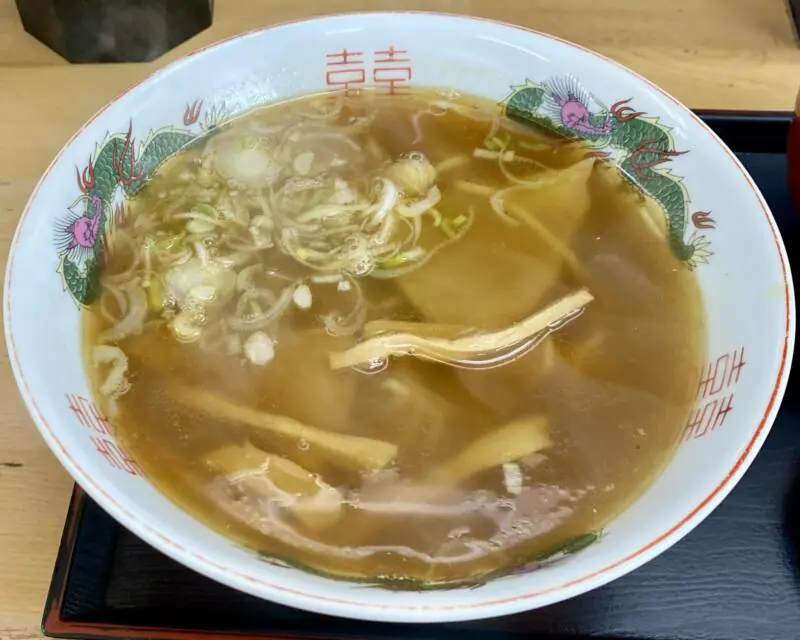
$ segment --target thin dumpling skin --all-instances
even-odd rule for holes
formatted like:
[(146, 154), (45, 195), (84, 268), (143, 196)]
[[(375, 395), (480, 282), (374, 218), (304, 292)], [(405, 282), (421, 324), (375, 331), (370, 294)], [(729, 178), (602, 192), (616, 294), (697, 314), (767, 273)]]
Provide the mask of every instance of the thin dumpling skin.
[(356, 391), (358, 374), (351, 370), (332, 372), (328, 363), (328, 352), (353, 346), (354, 340), (348, 337), (335, 338), (321, 331), (297, 331), (285, 329), (275, 332), (281, 346), (270, 366), (257, 369), (242, 360), (236, 361), (223, 354), (204, 352), (192, 345), (188, 347), (175, 342), (166, 331), (157, 332), (153, 331), (122, 344), (132, 361), (143, 364), (151, 373), (186, 382), (190, 384), (219, 390), (222, 395), (245, 405), (250, 405), (265, 411), (291, 415), (299, 421), (336, 432), (347, 432), (351, 430), (350, 412)]
[(343, 433), (352, 431), (351, 409), (355, 398), (359, 374), (351, 370), (331, 371), (328, 361), (328, 352), (352, 346), (353, 340), (347, 337), (335, 338), (321, 331), (294, 332), (285, 330), (280, 337), (280, 348), (272, 365), (260, 373), (259, 379), (262, 396), (259, 404), (263, 409), (293, 416), (298, 421), (324, 429)]
[[(474, 224), (464, 237), (437, 252), (422, 268), (398, 278), (397, 283), (409, 300), (426, 320), (431, 322), (459, 324), (481, 329), (494, 328), (512, 323), (534, 312), (550, 289), (558, 282), (564, 262), (541, 237), (523, 222), (517, 226), (499, 224), (493, 212), (487, 205), (476, 213)], [(543, 225), (555, 239), (566, 245), (588, 214), (590, 206), (588, 182), (593, 166), (592, 161), (583, 161), (556, 175), (552, 181), (535, 189), (512, 191), (508, 197), (509, 205), (520, 209)]]

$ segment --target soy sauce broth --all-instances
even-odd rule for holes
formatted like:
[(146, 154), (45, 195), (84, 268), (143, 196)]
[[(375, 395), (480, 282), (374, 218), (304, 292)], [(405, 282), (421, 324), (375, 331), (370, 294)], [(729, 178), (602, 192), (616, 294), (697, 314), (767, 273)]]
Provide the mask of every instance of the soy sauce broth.
[[(603, 527), (640, 494), (669, 461), (684, 430), (705, 349), (704, 316), (697, 278), (671, 254), (653, 204), (606, 164), (589, 160), (579, 185), (558, 186), (587, 157), (586, 147), (498, 117), (494, 106), (472, 97), (417, 90), (406, 96), (380, 100), (368, 93), (345, 101), (313, 96), (258, 109), (225, 125), (167, 161), (132, 202), (130, 215), (110, 235), (101, 298), (84, 312), (86, 356), (98, 401), (112, 416), (117, 436), (157, 488), (200, 521), (249, 548), (313, 570), (345, 578), (439, 583), (470, 580), (517, 565)], [(435, 324), (443, 331), (489, 332), (514, 323), (580, 288), (594, 297), (579, 316), (542, 338), (533, 349), (494, 368), (458, 366), (411, 356), (386, 358), (376, 366), (331, 369), (329, 353), (346, 351), (364, 339), (371, 321)], [(432, 482), (432, 472), (502, 426), (528, 420), (546, 430), (550, 445), (450, 482)], [(368, 469), (336, 459), (314, 439), (278, 436), (223, 408), (231, 405), (248, 410), (248, 416), (279, 416), (337, 436), (359, 436), (397, 447), (386, 466)], [(336, 225), (360, 224), (354, 235), (372, 233), (367, 211), (333, 211), (363, 201), (379, 206), (391, 180), (406, 208), (440, 193), (434, 208), (406, 225), (400, 214), (384, 245), (347, 239), (355, 249), (345, 252)], [(124, 381), (108, 393), (110, 369), (121, 361), (116, 350), (98, 363), (97, 345), (116, 347), (125, 355)], [(147, 309), (132, 330), (115, 340), (108, 337), (143, 299)], [(296, 496), (322, 486), (318, 503), (298, 516)], [(262, 478), (265, 464), (282, 478), (284, 493)], [(491, 196), (507, 188), (503, 216), (492, 205)], [(389, 167), (411, 157), (406, 175)]]

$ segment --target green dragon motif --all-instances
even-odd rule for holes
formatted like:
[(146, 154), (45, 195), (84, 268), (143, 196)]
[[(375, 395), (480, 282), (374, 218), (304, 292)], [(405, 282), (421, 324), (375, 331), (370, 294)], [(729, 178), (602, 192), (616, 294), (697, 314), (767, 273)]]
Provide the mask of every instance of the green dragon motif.
[(123, 133), (108, 134), (96, 145), (87, 165), (83, 170), (76, 168), (78, 186), (81, 194), (68, 209), (69, 213), (57, 222), (55, 228), (55, 242), (59, 255), (58, 271), (61, 275), (64, 287), (79, 306), (91, 304), (99, 293), (99, 282), (105, 238), (119, 220), (120, 212), (124, 212), (124, 201), (134, 197), (158, 168), (170, 157), (195, 141), (198, 137), (222, 124), (229, 117), (224, 107), (207, 109), (205, 120), (199, 123), (199, 131), (188, 128), (198, 123), (203, 101), (196, 101), (186, 107), (183, 117), (184, 128), (168, 126), (149, 131), (144, 141), (138, 147), (133, 137), (133, 124)]
[(532, 123), (569, 138), (579, 138), (592, 147), (594, 155), (608, 158), (620, 168), (630, 184), (657, 202), (664, 214), (669, 244), (673, 254), (691, 268), (706, 262), (711, 255), (709, 239), (695, 231), (690, 231), (690, 222), (697, 229), (714, 229), (715, 222), (706, 211), (689, 214), (690, 198), (681, 178), (662, 165), (674, 158), (689, 152), (676, 150), (670, 130), (656, 117), (648, 117), (644, 112), (636, 111), (630, 106), (631, 99), (618, 101), (606, 109), (573, 78), (567, 76), (552, 79), (541, 85), (528, 80), (522, 85), (511, 85), (511, 94), (500, 103), (506, 116), (519, 121)]

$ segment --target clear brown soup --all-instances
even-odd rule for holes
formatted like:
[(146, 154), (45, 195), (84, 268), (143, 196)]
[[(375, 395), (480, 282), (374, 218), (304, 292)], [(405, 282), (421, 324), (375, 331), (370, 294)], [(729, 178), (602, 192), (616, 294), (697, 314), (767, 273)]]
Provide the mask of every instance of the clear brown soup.
[(206, 525), (265, 555), (344, 578), (437, 583), (471, 580), (512, 568), (597, 532), (638, 496), (670, 460), (684, 428), (705, 347), (702, 303), (694, 274), (671, 255), (660, 210), (610, 166), (591, 158), (586, 146), (499, 117), (496, 106), (468, 96), (421, 90), (394, 98), (313, 96), (259, 109), (217, 128), (165, 163), (132, 201), (127, 218), (109, 232), (100, 297), (85, 313), (86, 356), (98, 399), (112, 416), (117, 435), (156, 487)]

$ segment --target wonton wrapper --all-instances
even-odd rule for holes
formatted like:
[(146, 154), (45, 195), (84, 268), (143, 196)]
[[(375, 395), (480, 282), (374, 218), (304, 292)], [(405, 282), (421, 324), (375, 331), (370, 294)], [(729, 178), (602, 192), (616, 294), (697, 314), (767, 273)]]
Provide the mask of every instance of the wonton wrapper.
[(553, 369), (556, 348), (552, 337), (547, 337), (529, 352), (517, 359), (499, 368), (484, 370), (458, 369), (457, 375), (461, 383), (473, 396), (492, 409), (497, 416), (509, 419), (531, 408), (531, 395), (535, 393), (539, 380)]
[[(644, 319), (596, 311), (589, 324), (595, 328), (584, 340), (574, 340), (570, 327), (559, 338), (570, 338), (561, 345), (561, 354), (576, 370), (589, 377), (627, 386), (645, 393), (683, 403), (690, 401), (697, 391), (700, 371), (705, 359), (705, 334), (686, 327), (685, 318), (670, 317), (665, 314)], [(655, 365), (666, 358), (674, 364), (669, 370)]]
[(331, 431), (346, 433), (352, 431), (351, 411), (356, 391), (359, 374), (351, 370), (341, 371), (331, 371), (328, 359), (328, 352), (350, 348), (355, 342), (349, 337), (335, 338), (318, 331), (294, 332), (287, 330), (279, 333), (275, 359), (268, 366), (258, 372), (259, 384), (262, 394), (259, 405), (270, 411), (291, 416), (298, 421)]
[[(377, 376), (364, 376), (360, 388), (359, 421), (370, 427), (370, 432), (397, 444), (399, 449), (401, 467), (404, 458), (413, 460), (423, 456), (435, 459), (455, 454), (454, 443), (460, 442), (463, 434), (473, 432), (477, 435), (492, 420), (492, 414), (460, 384), (454, 371), (436, 364), (409, 359), (394, 361), (387, 371)], [(451, 429), (459, 431), (459, 438), (451, 438)]]
[[(564, 259), (555, 253), (552, 247), (523, 222), (517, 227), (505, 226), (487, 206), (476, 214), (474, 223), (464, 237), (438, 251), (423, 267), (397, 278), (396, 282), (411, 302), (429, 322), (466, 325), (479, 329), (495, 328), (516, 322), (535, 311), (546, 293), (558, 282)], [(553, 238), (567, 246), (589, 212), (590, 202), (588, 182), (594, 163), (591, 158), (560, 172), (552, 181), (543, 181), (540, 186), (514, 190), (505, 200), (515, 208), (519, 207), (543, 225)]]
[[(628, 480), (630, 469), (627, 462), (635, 460), (638, 465), (652, 465), (652, 473), (657, 473), (663, 463), (663, 452), (675, 446), (680, 435), (676, 425), (686, 424), (689, 403), (686, 397), (681, 401), (671, 400), (666, 394), (658, 395), (605, 378), (601, 370), (592, 375), (582, 373), (556, 350), (555, 363), (548, 375), (537, 384), (536, 391), (553, 426), (568, 451), (574, 452), (574, 457), (570, 459), (574, 483), (590, 485), (602, 478), (603, 482), (623, 484)], [(627, 430), (637, 435), (631, 438), (603, 438), (605, 429)], [(685, 381), (676, 381), (677, 385), (685, 386)]]

